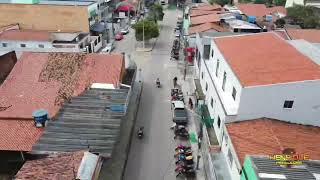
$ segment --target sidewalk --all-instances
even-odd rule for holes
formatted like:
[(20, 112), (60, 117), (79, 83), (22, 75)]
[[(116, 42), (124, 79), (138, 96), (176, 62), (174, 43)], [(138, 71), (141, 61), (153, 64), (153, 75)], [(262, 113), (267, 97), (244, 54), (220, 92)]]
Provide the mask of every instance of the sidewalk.
[[(200, 149), (198, 149), (198, 141), (197, 143), (198, 137), (199, 127), (199, 123), (197, 120), (197, 115), (195, 111), (195, 107), (193, 107), (192, 111), (188, 106), (188, 101), (190, 97), (191, 98), (194, 105), (195, 103), (195, 99), (194, 94), (195, 90), (194, 81), (194, 74), (193, 70), (194, 66), (189, 66), (185, 66), (184, 62), (184, 57), (183, 52), (180, 52), (180, 60), (176, 61), (177, 65), (178, 75), (178, 84), (180, 85), (183, 92), (186, 105), (186, 109), (188, 110), (189, 122), (188, 126), (190, 137), (190, 142), (194, 156), (195, 165), (196, 163), (197, 165), (198, 157), (199, 156), (200, 156), (199, 161), (199, 168), (197, 171), (197, 175), (196, 179), (199, 180), (205, 180), (206, 178), (202, 154)], [(184, 81), (184, 71), (185, 67), (186, 67), (186, 76)]]

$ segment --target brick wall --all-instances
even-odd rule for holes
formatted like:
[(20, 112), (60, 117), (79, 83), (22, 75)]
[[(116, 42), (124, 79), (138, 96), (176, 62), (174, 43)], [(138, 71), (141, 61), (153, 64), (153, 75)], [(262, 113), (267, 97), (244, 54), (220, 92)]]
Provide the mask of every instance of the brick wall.
[(15, 53), (16, 52), (12, 52), (8, 53), (4, 55), (0, 56), (0, 86), (2, 83), (6, 78), (11, 71), (17, 61), (17, 59)]
[(47, 30), (58, 31), (56, 30), (67, 31), (76, 31), (89, 32), (88, 11), (88, 6), (70, 6), (52, 5), (30, 4), (0, 4), (0, 27), (6, 25), (15, 23), (19, 23), (21, 29)]

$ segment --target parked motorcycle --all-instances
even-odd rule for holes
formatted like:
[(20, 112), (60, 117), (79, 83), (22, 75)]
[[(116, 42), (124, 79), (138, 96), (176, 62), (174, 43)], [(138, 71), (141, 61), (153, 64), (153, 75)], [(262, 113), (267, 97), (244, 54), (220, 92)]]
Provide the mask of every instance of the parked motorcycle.
[(181, 144), (179, 144), (175, 149), (175, 151), (182, 149), (186, 151), (187, 150), (191, 150), (191, 146), (185, 146)]

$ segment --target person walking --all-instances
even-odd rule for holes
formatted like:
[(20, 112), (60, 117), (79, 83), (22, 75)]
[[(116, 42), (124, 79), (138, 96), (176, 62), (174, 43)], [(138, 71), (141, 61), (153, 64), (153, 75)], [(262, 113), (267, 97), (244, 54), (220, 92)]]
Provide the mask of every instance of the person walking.
[(174, 77), (173, 80), (173, 84), (175, 88), (177, 85), (177, 77)]
[(190, 109), (193, 109), (193, 103), (191, 98), (189, 98), (189, 102), (188, 102)]

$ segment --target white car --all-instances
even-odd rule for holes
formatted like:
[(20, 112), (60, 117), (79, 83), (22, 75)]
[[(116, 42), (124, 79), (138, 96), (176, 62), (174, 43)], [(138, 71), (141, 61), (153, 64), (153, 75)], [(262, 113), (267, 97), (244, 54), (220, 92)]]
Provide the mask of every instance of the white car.
[(136, 24), (136, 20), (134, 19), (132, 19), (130, 23), (132, 24), (130, 25), (132, 25)]
[(127, 27), (122, 29), (121, 30), (120, 32), (124, 34), (128, 34), (129, 32), (129, 28)]
[(177, 30), (175, 32), (175, 37), (180, 37), (180, 32), (181, 31)]
[(101, 51), (101, 53), (110, 53), (114, 48), (114, 41), (111, 42), (106, 44), (106, 48), (105, 46)]

